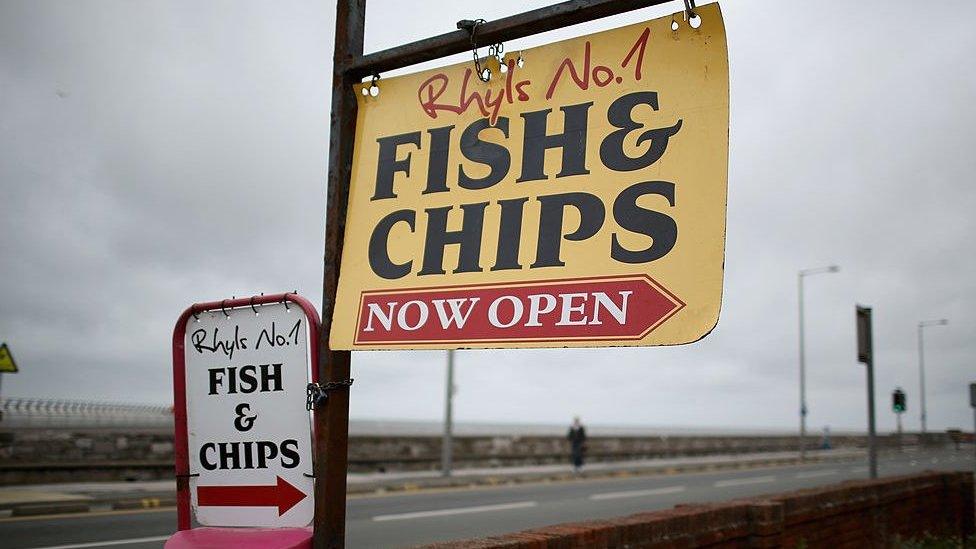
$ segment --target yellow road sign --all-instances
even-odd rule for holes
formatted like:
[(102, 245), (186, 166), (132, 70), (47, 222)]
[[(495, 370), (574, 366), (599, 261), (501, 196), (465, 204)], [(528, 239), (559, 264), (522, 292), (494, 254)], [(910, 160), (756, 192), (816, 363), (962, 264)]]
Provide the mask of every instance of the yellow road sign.
[(0, 345), (0, 373), (18, 373), (18, 368), (6, 343)]
[(373, 95), (367, 82), (361, 89), (341, 273), (330, 338), (334, 349), (350, 349), (661, 345), (689, 343), (706, 335), (717, 323), (722, 297), (728, 163), (728, 58), (724, 26), (718, 3), (696, 8), (702, 24), (695, 29), (679, 14), (518, 52), (480, 64), (492, 71), (489, 82), (482, 82), (472, 61), (378, 81)]

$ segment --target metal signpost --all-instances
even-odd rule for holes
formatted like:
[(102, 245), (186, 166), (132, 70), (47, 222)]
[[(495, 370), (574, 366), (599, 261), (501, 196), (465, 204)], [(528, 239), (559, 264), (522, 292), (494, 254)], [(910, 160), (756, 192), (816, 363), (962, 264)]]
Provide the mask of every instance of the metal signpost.
[(927, 415), (926, 398), (925, 375), (924, 346), (924, 328), (935, 326), (943, 326), (949, 324), (947, 319), (920, 321), (917, 326), (917, 338), (919, 369), (920, 405), (920, 414), (921, 432), (924, 438), (927, 432)]
[(976, 383), (972, 383), (969, 385), (970, 399), (970, 404), (973, 409), (974, 415), (974, 433), (973, 437), (974, 448), (974, 452), (976, 452)]
[[(190, 307), (178, 320), (173, 334), (174, 376), (175, 453), (178, 485), (178, 530), (189, 530), (192, 516), (200, 525), (260, 528), (304, 527), (312, 523), (314, 480), (312, 476), (313, 446), (307, 387), (318, 378), (312, 367), (317, 356), (315, 344), (320, 328), (317, 314), (309, 301), (291, 293), (200, 304)], [(251, 530), (234, 529), (238, 542)], [(174, 543), (184, 541), (177, 532)], [(222, 538), (221, 543), (231, 543), (230, 538)]]
[[(6, 343), (0, 344), (0, 388), (2, 388), (3, 373), (16, 373), (19, 371), (16, 363)], [(0, 419), (2, 419), (2, 415), (0, 415)]]
[(804, 278), (811, 275), (839, 272), (839, 267), (835, 265), (825, 267), (799, 270), (797, 278), (798, 282), (798, 310), (799, 360), (800, 426), (799, 439), (798, 443), (801, 461), (806, 460), (806, 418), (809, 412), (806, 399), (805, 333), (804, 298)]
[(455, 350), (447, 350), (445, 405), (444, 431), (442, 439), (442, 476), (447, 477), (451, 475), (452, 467), (453, 445), (453, 407), (454, 385), (454, 366)]
[(872, 308), (857, 305), (856, 310), (856, 321), (858, 352), (858, 361), (866, 365), (867, 377), (868, 413), (868, 443), (870, 478), (877, 478), (878, 474), (875, 420), (874, 381), (873, 345), (872, 322)]
[[(319, 369), (325, 398), (314, 398), (316, 434), (314, 544), (317, 548), (344, 546), (350, 350), (683, 344), (705, 337), (717, 322), (722, 294), (728, 158), (728, 60), (722, 16), (717, 4), (698, 7), (686, 0), (685, 10), (665, 18), (519, 52), (504, 50), (504, 42), (669, 1), (665, 0), (572, 0), (494, 21), (461, 21), (457, 31), (363, 56), (365, 0), (338, 0), (334, 61)], [(391, 79), (381, 73), (473, 49), (474, 61)]]

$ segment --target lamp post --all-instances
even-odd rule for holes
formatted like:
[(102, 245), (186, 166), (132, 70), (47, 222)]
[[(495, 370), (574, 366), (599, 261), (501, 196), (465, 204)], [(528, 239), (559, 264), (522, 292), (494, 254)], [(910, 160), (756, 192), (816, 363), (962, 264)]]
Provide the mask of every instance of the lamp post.
[(453, 420), (454, 368), (454, 350), (448, 350), (447, 355), (446, 385), (445, 398), (445, 408), (444, 431), (442, 441), (442, 476), (447, 477), (451, 475), (452, 467), (453, 433)]
[(806, 276), (825, 273), (835, 273), (839, 271), (839, 267), (835, 265), (824, 267), (800, 270), (798, 274), (799, 328), (799, 360), (800, 402), (800, 424), (799, 447), (801, 460), (806, 459), (806, 446), (805, 442), (806, 432), (806, 417), (807, 413), (805, 383), (805, 352), (804, 329), (804, 288), (803, 281)]
[(926, 399), (925, 383), (924, 364), (924, 353), (923, 328), (933, 326), (943, 326), (949, 324), (947, 319), (920, 321), (917, 327), (918, 352), (919, 358), (920, 394), (920, 409), (921, 431), (923, 435), (927, 432), (927, 422)]

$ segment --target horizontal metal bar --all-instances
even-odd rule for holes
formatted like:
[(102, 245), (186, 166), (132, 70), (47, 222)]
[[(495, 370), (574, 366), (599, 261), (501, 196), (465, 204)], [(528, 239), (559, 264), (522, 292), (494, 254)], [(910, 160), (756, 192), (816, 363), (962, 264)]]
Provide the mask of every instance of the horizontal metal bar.
[[(478, 25), (476, 37), (479, 47), (516, 39), (585, 22), (632, 11), (637, 9), (664, 4), (673, 0), (570, 0)], [(393, 70), (471, 50), (470, 34), (465, 29), (451, 32), (351, 59), (345, 70), (349, 77), (359, 79), (373, 74)]]

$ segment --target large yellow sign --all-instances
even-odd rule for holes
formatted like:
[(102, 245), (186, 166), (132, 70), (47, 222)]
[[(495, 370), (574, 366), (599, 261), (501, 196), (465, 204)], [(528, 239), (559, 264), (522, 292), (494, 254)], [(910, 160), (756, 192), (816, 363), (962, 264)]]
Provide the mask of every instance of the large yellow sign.
[(680, 14), (506, 55), (504, 73), (496, 60), (489, 83), (480, 81), (473, 62), (378, 81), (379, 94), (361, 93), (341, 273), (330, 338), (333, 349), (380, 349), (658, 345), (690, 343), (704, 337), (717, 323), (722, 297), (728, 162), (728, 61), (724, 27), (718, 3), (697, 8), (701, 25), (694, 29)]

